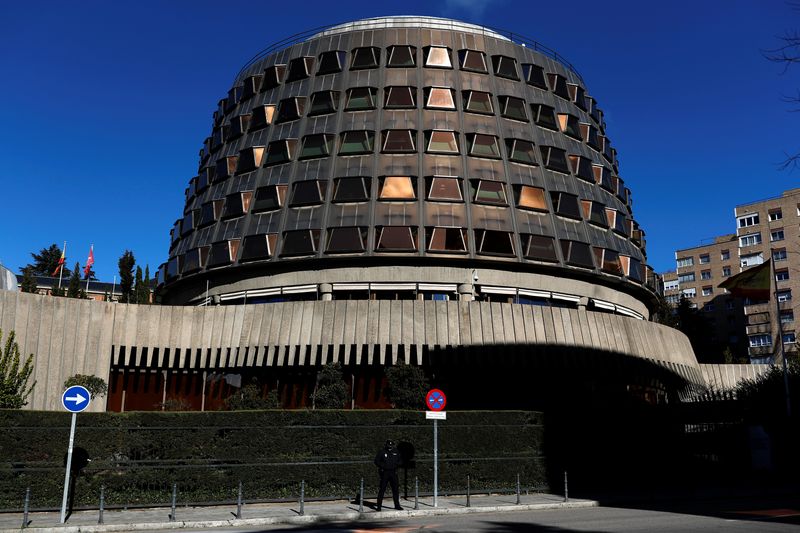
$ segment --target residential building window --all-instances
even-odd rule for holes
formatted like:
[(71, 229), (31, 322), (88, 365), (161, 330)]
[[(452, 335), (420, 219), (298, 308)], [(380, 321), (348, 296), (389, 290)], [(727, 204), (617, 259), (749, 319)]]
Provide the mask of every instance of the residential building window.
[(340, 136), (340, 144), (339, 155), (359, 155), (372, 153), (374, 144), (374, 131), (367, 131), (360, 130), (352, 131), (342, 132)]
[(782, 340), (784, 344), (795, 344), (796, 342), (796, 337), (794, 332), (790, 332), (788, 333), (784, 333), (782, 337)]
[(581, 205), (584, 217), (584, 219), (594, 224), (607, 228), (608, 224), (604, 205), (597, 201), (581, 200)]
[(731, 276), (731, 267), (727, 266), (726, 266), (722, 268), (722, 275), (723, 277), (727, 277)]
[(783, 229), (779, 229), (777, 230), (772, 230), (770, 233), (770, 241), (773, 242), (780, 241), (784, 240), (784, 231)]
[(445, 68), (452, 68), (452, 64), (449, 49), (445, 47), (435, 46), (431, 46), (423, 49), (424, 53), (424, 67)]
[(298, 206), (321, 204), (324, 200), (328, 182), (319, 180), (305, 180), (296, 182), (292, 186), (292, 193), (289, 205), (293, 207)]
[(368, 177), (343, 177), (334, 180), (334, 184), (333, 203), (360, 202), (368, 200), (369, 198), (370, 183), (371, 179)]
[(690, 267), (693, 266), (693, 257), (686, 257), (684, 258), (678, 258), (676, 262), (678, 268)]
[(267, 149), (267, 154), (265, 164), (267, 166), (285, 163), (291, 161), (295, 156), (297, 144), (297, 139), (287, 139), (270, 142)]
[(551, 91), (558, 96), (566, 100), (571, 100), (567, 84), (566, 78), (561, 75), (553, 73), (548, 73), (547, 76), (549, 83)]
[(582, 110), (587, 111), (586, 99), (585, 92), (584, 88), (576, 84), (567, 84), (569, 93), (572, 101)]
[(346, 52), (342, 51), (327, 51), (319, 54), (319, 63), (317, 75), (321, 75), (337, 73), (342, 71), (346, 56)]
[(664, 281), (664, 289), (665, 291), (678, 290), (679, 288), (679, 282), (676, 280), (671, 280), (667, 281)]
[(740, 264), (741, 268), (747, 268), (745, 267), (761, 264), (763, 263), (763, 254), (759, 252), (754, 254), (748, 254), (740, 256)]
[(497, 136), (473, 133), (471, 134), (467, 134), (468, 155), (478, 157), (497, 159), (501, 159)]
[(285, 80), (287, 83), (307, 78), (311, 75), (315, 61), (315, 57), (300, 57), (290, 60), (288, 68), (288, 72)]
[(595, 183), (595, 179), (593, 167), (590, 159), (579, 155), (569, 155), (569, 160), (572, 168), (572, 172), (578, 177), (589, 182)]
[(502, 117), (524, 122), (528, 122), (528, 119), (525, 102), (523, 99), (510, 96), (498, 96), (498, 100), (500, 111)]
[(255, 106), (253, 109), (249, 127), (250, 131), (255, 131), (273, 123), (276, 110), (276, 105), (265, 105), (263, 106)]
[(318, 248), (320, 229), (314, 229), (312, 230), (296, 230), (283, 232), (283, 246), (281, 256), (316, 254)]
[(379, 66), (380, 56), (380, 49), (376, 47), (361, 47), (359, 48), (355, 48), (352, 52), (351, 64), (350, 69), (353, 70), (377, 68)]
[(788, 269), (783, 269), (785, 270), (779, 270), (775, 272), (775, 277), (776, 281), (786, 281), (790, 279)]
[(686, 288), (688, 289), (683, 289), (681, 292), (682, 296), (686, 298), (692, 298), (696, 297), (696, 289), (694, 288)]
[(455, 110), (454, 92), (451, 88), (435, 87), (426, 87), (424, 91), (425, 95), (425, 107), (431, 109), (436, 109)]
[(304, 97), (292, 97), (280, 101), (276, 119), (276, 123), (283, 123), (299, 119), (304, 114), (306, 98)]
[(792, 294), (791, 290), (783, 290), (777, 292), (777, 298), (778, 302), (787, 302), (792, 300)]
[(286, 194), (288, 189), (288, 185), (269, 185), (271, 186), (262, 187), (256, 190), (254, 200), (252, 207), (252, 212), (270, 211), (278, 209), (284, 206)]
[(710, 262), (710, 258), (709, 254), (701, 254), (699, 257), (699, 263), (702, 264), (706, 264)]
[(522, 64), (523, 78), (526, 83), (545, 90), (548, 88), (543, 68), (534, 64)]
[(709, 280), (712, 278), (711, 271), (709, 270), (704, 270), (702, 271), (701, 272), (701, 280)]
[(414, 185), (415, 180), (408, 176), (386, 176), (380, 180), (378, 199), (383, 200), (412, 200), (416, 199), (416, 191)]
[(739, 228), (749, 227), (755, 225), (759, 224), (759, 214), (751, 214), (743, 216), (737, 218), (737, 224)]
[(513, 80), (519, 80), (516, 68), (516, 60), (510, 57), (499, 55), (494, 55), (492, 58), (494, 73), (496, 76)]
[(310, 94), (310, 104), (308, 112), (308, 116), (316, 116), (334, 113), (338, 110), (338, 103), (340, 95), (340, 91), (321, 91)]
[(464, 111), (482, 114), (494, 114), (492, 102), (491, 94), (487, 92), (469, 90), (463, 92)]
[(706, 287), (702, 287), (702, 296), (711, 296), (713, 293), (713, 288), (709, 286), (704, 286)]
[(749, 336), (749, 347), (760, 347), (771, 346), (772, 342), (771, 335), (767, 334), (763, 334), (761, 335), (757, 335)]
[(761, 243), (761, 233), (753, 233), (755, 234), (750, 234), (739, 237), (739, 247), (744, 247), (756, 245)]
[(794, 321), (794, 317), (793, 310), (789, 309), (790, 310), (781, 310), (780, 313), (780, 320), (782, 324), (790, 323)]
[(261, 92), (276, 88), (283, 80), (286, 69), (286, 64), (278, 64), (266, 68), (262, 79)]
[(721, 250), (720, 257), (721, 260), (723, 261), (730, 260), (730, 251), (726, 249), (727, 250)]
[(678, 277), (678, 282), (681, 283), (694, 282), (695, 280), (695, 274), (696, 273), (692, 272), (691, 273), (681, 274)]
[(425, 132), (425, 150), (430, 153), (453, 154), (459, 154), (460, 152), (456, 133), (452, 131), (433, 130)]
[(382, 133), (383, 140), (381, 149), (383, 153), (412, 153), (416, 152), (416, 130), (384, 130)]
[(772, 254), (773, 261), (777, 262), (787, 260), (787, 253), (786, 249), (777, 249), (779, 250), (774, 250)]
[(245, 237), (242, 246), (243, 251), (240, 261), (248, 261), (271, 258), (274, 254), (277, 241), (277, 234), (267, 234), (253, 235)]
[(376, 99), (377, 89), (373, 87), (357, 87), (348, 89), (346, 102), (345, 111), (353, 111), (370, 110), (376, 108)]
[(388, 54), (387, 67), (408, 68), (416, 66), (416, 47), (405, 45), (400, 45), (398, 46), (390, 46), (388, 49)]
[(782, 215), (782, 211), (779, 209), (775, 210), (773, 210), (769, 211), (768, 216), (768, 220), (771, 221), (775, 221), (783, 219)]
[(416, 87), (402, 86), (391, 86), (384, 89), (384, 107), (387, 109), (399, 109), (416, 108)]
[(579, 119), (576, 116), (567, 114), (558, 114), (557, 116), (560, 128), (562, 132), (569, 136), (582, 141), (582, 136)]

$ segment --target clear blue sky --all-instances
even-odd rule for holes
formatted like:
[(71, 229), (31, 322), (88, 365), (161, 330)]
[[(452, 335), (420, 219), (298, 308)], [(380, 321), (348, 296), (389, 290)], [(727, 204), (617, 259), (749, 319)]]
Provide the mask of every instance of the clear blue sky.
[(780, 194), (783, 190), (800, 185), (799, 173), (780, 172), (776, 167), (787, 151), (800, 150), (800, 115), (781, 99), (800, 90), (800, 65), (786, 73), (763, 58), (761, 51), (778, 45), (777, 35), (800, 28), (800, 12), (780, 0), (737, 0), (650, 2), (463, 0), (384, 2), (260, 2), (231, 0), (224, 2), (176, 1), (152, 2), (5, 2), (0, 8), (0, 199), (0, 262), (15, 271), (30, 261), (30, 252), (68, 240), (68, 266), (85, 261), (90, 244), (94, 243), (98, 277), (109, 281), (117, 272), (117, 260), (125, 249), (132, 249), (140, 265), (149, 264), (152, 272), (167, 258), (169, 229), (182, 212), (184, 188), (197, 169), (197, 152), (211, 128), (211, 115), (218, 99), (226, 94), (238, 69), (257, 51), (289, 35), (328, 24), (381, 15), (415, 14), (455, 18), (520, 33), (558, 51), (576, 66), (606, 114), (609, 136), (620, 155), (620, 174), (633, 191), (635, 215), (647, 234), (649, 263), (659, 272), (674, 267), (674, 249), (697, 245), (704, 239), (734, 231), (734, 205)]

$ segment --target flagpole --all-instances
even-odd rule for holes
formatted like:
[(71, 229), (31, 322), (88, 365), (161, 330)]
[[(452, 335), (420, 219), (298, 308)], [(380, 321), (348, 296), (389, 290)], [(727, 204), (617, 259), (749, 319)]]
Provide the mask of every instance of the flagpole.
[(63, 273), (63, 267), (66, 262), (66, 250), (67, 244), (65, 240), (64, 243), (63, 252), (64, 262), (59, 270), (59, 280), (58, 287), (59, 291), (61, 289)]
[(787, 364), (783, 339), (783, 333), (778, 296), (777, 278), (775, 274), (774, 255), (773, 249), (770, 246), (771, 278), (771, 287), (774, 283), (774, 290), (772, 294), (775, 300), (776, 317), (778, 329), (778, 337), (777, 341), (779, 345), (782, 366), (787, 417), (791, 418), (792, 414)]
[[(91, 268), (92, 264), (88, 264), (89, 260), (87, 258), (87, 264), (86, 283), (86, 287), (85, 291), (88, 297), (89, 288), (89, 284)], [(93, 261), (93, 244), (91, 244), (90, 247), (90, 258), (92, 258), (92, 263)]]
[(109, 297), (109, 302), (113, 302), (114, 291), (115, 289), (116, 275), (113, 276), (112, 288), (111, 293)]

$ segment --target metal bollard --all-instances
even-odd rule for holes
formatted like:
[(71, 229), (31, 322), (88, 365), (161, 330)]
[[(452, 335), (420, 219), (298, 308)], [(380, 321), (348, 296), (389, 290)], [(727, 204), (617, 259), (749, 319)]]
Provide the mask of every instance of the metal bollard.
[(359, 513), (363, 513), (364, 511), (364, 478), (362, 477), (360, 481), (359, 502)]
[(104, 485), (101, 485), (100, 490), (100, 496), (99, 511), (98, 524), (104, 524), (104, 492), (105, 488)]
[(177, 486), (174, 482), (172, 493), (171, 509), (171, 513), (169, 516), (169, 521), (173, 523), (176, 519), (175, 515), (176, 513)]
[(568, 502), (569, 501), (568, 492), (568, 478), (567, 471), (564, 471), (564, 502)]
[(516, 503), (518, 506), (521, 502), (520, 497), (520, 475), (518, 472), (517, 476), (516, 487)]
[(29, 486), (26, 490), (24, 502), (23, 517), (22, 528), (26, 528), (29, 524), (28, 515), (29, 515), (30, 497), (30, 489)]
[(471, 507), (470, 496), (470, 476), (471, 475), (467, 474), (467, 481), (466, 502), (466, 507)]
[(301, 482), (299, 507), (300, 506), (299, 512), (300, 516), (304, 516), (304, 499), (305, 483), (303, 479)]
[(414, 509), (417, 510), (419, 509), (419, 482), (418, 477), (415, 476), (415, 500)]
[(242, 483), (240, 480), (238, 488), (237, 507), (236, 516), (235, 514), (236, 519), (241, 519), (242, 517), (242, 498), (243, 490)]

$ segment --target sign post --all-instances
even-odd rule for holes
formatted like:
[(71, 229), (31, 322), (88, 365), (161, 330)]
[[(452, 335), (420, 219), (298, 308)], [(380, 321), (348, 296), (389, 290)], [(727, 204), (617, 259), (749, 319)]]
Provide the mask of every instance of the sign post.
[(62, 525), (66, 520), (66, 509), (69, 491), (71, 467), (75, 432), (76, 426), (76, 415), (87, 408), (90, 402), (91, 395), (85, 387), (79, 385), (75, 385), (67, 389), (62, 395), (62, 404), (65, 409), (72, 413), (70, 434), (67, 455), (65, 478), (60, 519)]
[(431, 389), (426, 396), (426, 404), (429, 410), (426, 413), (426, 419), (433, 419), (434, 465), (434, 501), (433, 506), (438, 508), (438, 420), (446, 420), (446, 413), (444, 410), (446, 403), (446, 396), (440, 389)]

